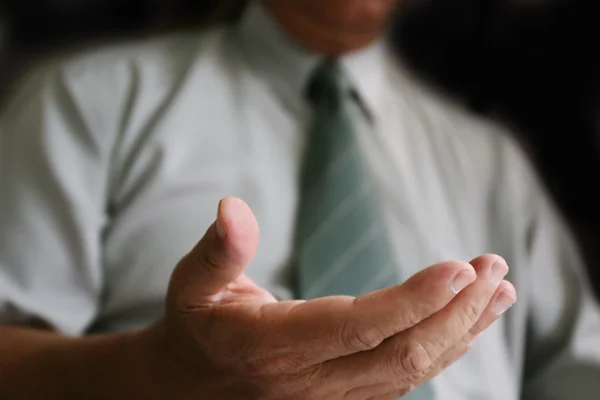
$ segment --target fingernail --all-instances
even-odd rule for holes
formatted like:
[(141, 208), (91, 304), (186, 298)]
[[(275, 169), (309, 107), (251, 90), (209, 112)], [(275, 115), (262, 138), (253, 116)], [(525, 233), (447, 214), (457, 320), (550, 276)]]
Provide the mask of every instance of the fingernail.
[(219, 216), (222, 204), (222, 199), (219, 203), (217, 215), (216, 223), (215, 225), (217, 234), (220, 239), (224, 239), (226, 234), (225, 228), (223, 222)]
[(496, 314), (499, 316), (506, 312), (516, 301), (516, 298), (512, 295), (511, 295), (504, 291), (497, 298), (494, 306)]
[(502, 281), (508, 272), (508, 268), (504, 262), (498, 261), (494, 263), (494, 264), (490, 270), (489, 275), (489, 281), (495, 289)]
[(451, 289), (454, 294), (457, 294), (470, 284), (476, 279), (476, 274), (472, 271), (462, 271), (454, 279), (451, 284)]
[(471, 339), (468, 343), (468, 347), (472, 347), (475, 343), (480, 337), (482, 333), (480, 332)]

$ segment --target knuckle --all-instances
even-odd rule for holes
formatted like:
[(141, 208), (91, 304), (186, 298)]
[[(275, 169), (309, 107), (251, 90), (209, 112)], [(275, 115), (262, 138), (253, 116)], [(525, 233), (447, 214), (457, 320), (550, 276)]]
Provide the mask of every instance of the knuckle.
[(404, 311), (403, 316), (404, 322), (405, 320), (406, 325), (411, 327), (416, 325), (421, 322), (422, 318), (419, 313), (423, 313), (428, 314), (430, 307), (424, 304), (416, 303), (416, 307), (414, 303)]
[(459, 314), (461, 318), (461, 322), (464, 329), (470, 329), (478, 320), (481, 313), (481, 307), (475, 302), (465, 302), (461, 304)]
[(404, 381), (409, 383), (415, 380), (415, 381), (429, 370), (432, 364), (432, 360), (429, 354), (422, 344), (415, 340), (411, 340), (404, 344), (398, 347), (392, 354), (389, 367), (393, 375), (399, 377)]
[(382, 343), (384, 336), (379, 328), (375, 327), (364, 328), (351, 324), (347, 324), (343, 326), (340, 333), (342, 345), (350, 351), (364, 351), (374, 349)]
[[(219, 263), (213, 251), (203, 251), (195, 255), (196, 262), (200, 267), (208, 272), (215, 270), (220, 270)], [(207, 246), (202, 246), (205, 247)]]
[(405, 370), (411, 375), (418, 375), (426, 372), (432, 364), (432, 360), (429, 353), (421, 343), (417, 341), (411, 341), (408, 346), (406, 346), (401, 358), (401, 363)]

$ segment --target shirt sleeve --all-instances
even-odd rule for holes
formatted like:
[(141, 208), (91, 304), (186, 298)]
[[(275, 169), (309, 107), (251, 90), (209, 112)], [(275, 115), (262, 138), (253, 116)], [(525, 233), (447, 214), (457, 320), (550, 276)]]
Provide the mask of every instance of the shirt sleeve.
[(102, 255), (102, 234), (106, 219), (105, 202), (114, 124), (119, 118), (119, 92), (114, 86), (119, 82), (121, 73), (115, 69), (110, 73), (88, 73), (85, 66), (64, 69), (50, 63), (29, 74), (0, 115), (0, 301), (0, 324), (40, 324), (70, 335), (82, 334), (96, 315), (102, 293), (103, 277), (101, 265)]
[(526, 157), (513, 146), (510, 150), (507, 165), (513, 169), (511, 181), (520, 182), (511, 188), (513, 197), (522, 197), (523, 226), (525, 230), (522, 253), (528, 267), (527, 290), (518, 290), (519, 300), (527, 303), (528, 321), (522, 398), (546, 400), (557, 399), (582, 400), (591, 398), (592, 394), (600, 392), (600, 309), (588, 281), (578, 247), (573, 239), (569, 228), (526, 161)]

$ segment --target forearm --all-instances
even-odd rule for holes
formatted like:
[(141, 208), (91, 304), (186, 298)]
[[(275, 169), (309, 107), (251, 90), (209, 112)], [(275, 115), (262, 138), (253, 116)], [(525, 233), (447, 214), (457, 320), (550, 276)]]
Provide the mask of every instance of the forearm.
[(135, 332), (107, 335), (92, 336), (84, 338), (68, 338), (52, 332), (12, 327), (0, 327), (0, 398), (5, 400), (34, 398), (57, 399), (82, 399), (152, 398), (151, 391), (155, 396), (157, 388), (151, 388), (152, 382), (157, 382), (152, 377), (153, 356), (146, 350), (150, 347), (148, 334)]

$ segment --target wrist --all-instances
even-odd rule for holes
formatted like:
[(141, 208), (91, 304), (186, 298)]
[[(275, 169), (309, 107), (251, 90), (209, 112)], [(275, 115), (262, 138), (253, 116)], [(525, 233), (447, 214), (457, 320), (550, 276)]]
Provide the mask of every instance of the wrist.
[(138, 389), (137, 385), (143, 382), (142, 388), (152, 382), (143, 378), (143, 374), (148, 365), (143, 363), (143, 332), (133, 332), (105, 335), (94, 335), (78, 338), (66, 337), (54, 332), (15, 327), (2, 329), (3, 342), (0, 346), (0, 353), (4, 356), (0, 363), (0, 397), (9, 399), (32, 398), (90, 399), (101, 398), (132, 398)]
[(177, 355), (173, 345), (169, 339), (164, 322), (162, 321), (149, 328), (136, 333), (129, 337), (128, 354), (129, 363), (136, 372), (131, 377), (136, 387), (141, 388), (142, 392), (137, 392), (145, 399), (188, 399), (198, 391), (197, 381), (193, 378), (193, 373)]
[(226, 388), (219, 385), (219, 377), (208, 366), (202, 354), (193, 350), (196, 346), (190, 342), (170, 334), (165, 323), (161, 321), (147, 330), (140, 332), (135, 340), (136, 344), (132, 347), (133, 355), (137, 360), (142, 361), (142, 385), (144, 380), (153, 382), (148, 387), (148, 392), (144, 398), (151, 399), (163, 399), (168, 398), (173, 400), (194, 398), (227, 399), (232, 398), (225, 394)]

